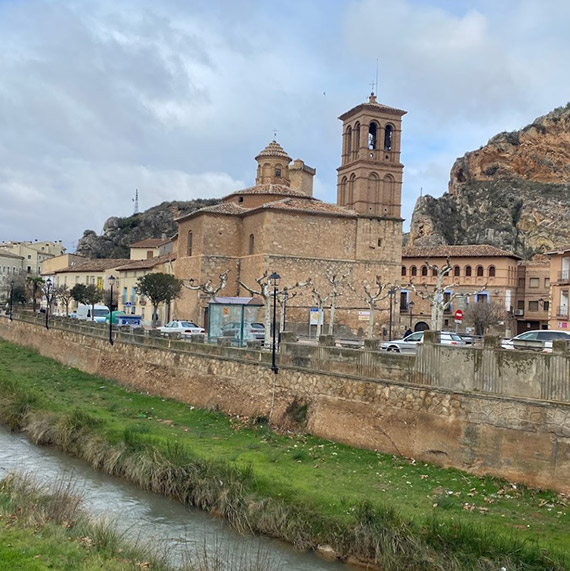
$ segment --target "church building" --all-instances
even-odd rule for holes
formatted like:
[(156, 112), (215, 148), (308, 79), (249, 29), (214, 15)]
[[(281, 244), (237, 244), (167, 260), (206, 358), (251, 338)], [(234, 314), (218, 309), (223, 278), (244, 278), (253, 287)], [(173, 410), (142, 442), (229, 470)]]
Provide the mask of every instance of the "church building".
[[(379, 104), (372, 93), (367, 102), (358, 105), (340, 116), (343, 126), (341, 164), (338, 170), (337, 204), (326, 203), (313, 197), (313, 180), (316, 170), (298, 159), (293, 161), (274, 139), (256, 156), (257, 172), (254, 186), (231, 193), (217, 205), (201, 209), (179, 219), (175, 273), (177, 277), (203, 283), (210, 279), (216, 284), (221, 273), (230, 270), (226, 288), (219, 295), (246, 296), (251, 295), (239, 285), (238, 280), (255, 289), (255, 279), (265, 272), (281, 274), (281, 286), (290, 286), (311, 278), (317, 289), (325, 295), (331, 290), (326, 274), (344, 275), (350, 287), (345, 287), (337, 301), (336, 323), (342, 323), (354, 330), (367, 325), (361, 319), (366, 307), (363, 283), (373, 284), (378, 274), (384, 282), (395, 283), (400, 280), (402, 243), (401, 193), (403, 166), (400, 161), (401, 121), (405, 111)], [(175, 305), (175, 316), (203, 323), (209, 299), (199, 292), (185, 289)], [(299, 294), (290, 300), (287, 307), (287, 321), (308, 324), (310, 308), (315, 305), (308, 289), (300, 289)]]

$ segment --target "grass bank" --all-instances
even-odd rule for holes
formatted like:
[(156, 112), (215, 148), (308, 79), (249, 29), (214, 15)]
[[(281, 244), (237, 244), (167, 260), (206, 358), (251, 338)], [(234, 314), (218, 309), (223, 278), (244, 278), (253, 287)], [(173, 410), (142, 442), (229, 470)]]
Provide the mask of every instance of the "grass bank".
[(35, 442), (57, 446), (102, 470), (127, 479), (144, 488), (223, 515), (236, 529), (279, 537), (304, 550), (327, 544), (342, 557), (373, 561), (384, 569), (496, 570), (503, 566), (508, 570), (569, 569), (566, 553), (570, 552), (568, 497), (550, 492), (517, 487), (495, 478), (478, 478), (459, 471), (353, 448), (304, 435), (278, 435), (261, 419), (229, 418), (218, 412), (195, 409), (187, 405), (126, 390), (112, 382), (61, 365), (24, 348), (0, 341), (0, 418), (14, 430), (26, 430)]

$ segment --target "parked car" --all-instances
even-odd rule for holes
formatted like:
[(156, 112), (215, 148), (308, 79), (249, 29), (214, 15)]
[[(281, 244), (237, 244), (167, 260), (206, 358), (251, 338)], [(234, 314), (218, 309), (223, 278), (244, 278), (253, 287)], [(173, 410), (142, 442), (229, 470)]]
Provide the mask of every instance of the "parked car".
[[(415, 353), (417, 348), (417, 344), (423, 342), (424, 332), (420, 331), (407, 336), (404, 339), (394, 340), (383, 343), (382, 349), (387, 351), (401, 353), (399, 352)], [(441, 331), (440, 334), (440, 343), (444, 345), (465, 346), (466, 344), (464, 340), (457, 334), (455, 332)]]
[(183, 335), (200, 334), (205, 334), (205, 329), (196, 325), (196, 324), (190, 321), (174, 320), (164, 326), (157, 328), (163, 333), (179, 333)]
[[(263, 341), (265, 337), (265, 327), (263, 323), (257, 322), (243, 322), (243, 341), (252, 340), (258, 340)], [(241, 334), (241, 323), (238, 321), (234, 322), (229, 322), (222, 326), (222, 336), (233, 338), (239, 341)]]
[(570, 341), (570, 332), (558, 330), (531, 330), (520, 334), (512, 338), (502, 340), (501, 344), (502, 348), (507, 349), (531, 350), (545, 352), (552, 352), (552, 341), (558, 339)]

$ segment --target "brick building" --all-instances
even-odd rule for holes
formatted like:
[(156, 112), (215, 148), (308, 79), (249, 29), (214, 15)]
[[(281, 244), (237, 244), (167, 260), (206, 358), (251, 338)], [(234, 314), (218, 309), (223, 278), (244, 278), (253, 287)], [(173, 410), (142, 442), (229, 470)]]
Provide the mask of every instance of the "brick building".
[[(233, 193), (223, 198), (219, 205), (204, 208), (178, 219), (178, 235), (175, 269), (176, 276), (183, 279), (193, 278), (202, 284), (211, 278), (215, 283), (219, 274), (230, 269), (227, 287), (220, 295), (248, 295), (238, 283), (238, 279), (253, 288), (256, 284), (255, 278), (274, 271), (282, 276), (282, 285), (289, 286), (310, 277), (324, 294), (331, 290), (325, 274), (346, 275), (353, 289), (346, 288), (338, 300), (335, 322), (347, 325), (355, 330), (364, 324), (358, 320), (366, 308), (362, 283), (373, 283), (378, 274), (384, 282), (396, 282), (400, 277), (402, 236), (401, 189), (403, 166), (400, 162), (401, 122), (404, 111), (381, 105), (372, 94), (368, 100), (340, 116), (343, 126), (341, 165), (338, 169), (338, 204), (325, 203), (313, 197), (313, 177), (316, 171), (298, 159), (293, 161), (275, 140), (256, 156), (257, 174), (254, 186)], [(176, 301), (176, 314), (204, 324), (208, 299), (195, 291), (184, 290), (182, 297)], [(287, 309), (288, 323), (309, 324), (309, 309), (314, 306), (309, 292), (301, 290), (300, 294), (290, 300)]]

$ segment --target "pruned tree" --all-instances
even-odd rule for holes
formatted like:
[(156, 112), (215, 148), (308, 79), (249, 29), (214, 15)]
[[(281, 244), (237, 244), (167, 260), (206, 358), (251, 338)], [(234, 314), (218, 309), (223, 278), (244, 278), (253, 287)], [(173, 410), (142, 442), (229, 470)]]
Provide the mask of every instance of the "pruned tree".
[(94, 321), (95, 319), (95, 305), (102, 300), (102, 293), (95, 284), (90, 284), (85, 287), (84, 294), (84, 303), (91, 306), (91, 320)]
[(448, 256), (444, 265), (440, 269), (437, 265), (430, 263), (428, 259), (425, 262), (427, 268), (436, 274), (436, 284), (432, 285), (425, 283), (418, 286), (411, 280), (408, 285), (419, 298), (429, 301), (431, 310), (431, 320), (430, 327), (435, 330), (441, 330), (443, 325), (443, 318), (445, 310), (449, 308), (455, 299), (461, 297), (466, 297), (483, 291), (488, 286), (486, 284), (474, 292), (467, 292), (456, 289), (460, 286), (459, 282), (455, 281), (453, 283), (444, 285), (444, 280), (450, 273), (453, 267)]
[(341, 275), (330, 272), (326, 272), (325, 275), (331, 286), (331, 290), (329, 296), (331, 301), (330, 306), (329, 318), (328, 335), (333, 335), (334, 329), (334, 321), (337, 298), (344, 295), (343, 288), (348, 286), (347, 280), (348, 274)]
[(316, 335), (317, 339), (321, 334), (322, 328), (322, 319), (324, 306), (330, 297), (330, 292), (326, 295), (321, 291), (317, 289), (315, 285), (311, 282), (311, 294), (314, 302), (317, 307), (317, 316)]
[(87, 286), (81, 283), (77, 283), (71, 288), (70, 292), (71, 298), (79, 304), (87, 304), (86, 297), (86, 290)]
[(390, 295), (389, 290), (393, 287), (391, 284), (382, 282), (380, 276), (375, 276), (375, 283), (371, 286), (365, 281), (363, 285), (365, 296), (364, 301), (368, 304), (369, 310), (368, 338), (372, 338), (373, 336), (374, 314), (377, 302), (387, 298)]
[(476, 335), (484, 335), (491, 326), (497, 325), (506, 318), (506, 310), (502, 305), (492, 302), (478, 302), (469, 304), (464, 313), (464, 319), (473, 325)]
[(226, 287), (228, 274), (232, 270), (227, 270), (219, 275), (219, 280), (217, 285), (215, 287), (211, 279), (209, 279), (204, 283), (199, 283), (193, 278), (188, 279), (188, 282), (183, 281), (182, 284), (187, 289), (200, 291), (206, 294), (210, 300), (214, 299), (218, 294), (222, 290)]
[(264, 343), (265, 347), (270, 347), (272, 342), (271, 331), (271, 300), (273, 293), (273, 291), (269, 282), (269, 275), (267, 271), (265, 271), (262, 276), (255, 278), (256, 283), (258, 284), (258, 288), (256, 289), (250, 287), (240, 280), (238, 279), (239, 285), (253, 295), (258, 295), (263, 299), (264, 305), (264, 320), (265, 334)]
[(60, 285), (56, 287), (55, 292), (56, 299), (60, 301), (65, 308), (65, 315), (68, 316), (69, 314), (69, 304), (73, 298), (72, 294), (67, 285)]
[(153, 307), (152, 322), (152, 326), (155, 327), (157, 322), (157, 316), (158, 308), (161, 303), (165, 303), (168, 309), (172, 301), (180, 295), (182, 286), (182, 281), (171, 274), (157, 272), (155, 273), (149, 273), (137, 279), (137, 290), (139, 294), (149, 298)]
[(280, 319), (279, 332), (281, 333), (285, 330), (285, 326), (286, 304), (292, 299), (297, 296), (299, 292), (292, 291), (293, 288), (289, 288), (286, 286), (279, 292), (277, 297), (280, 308)]

